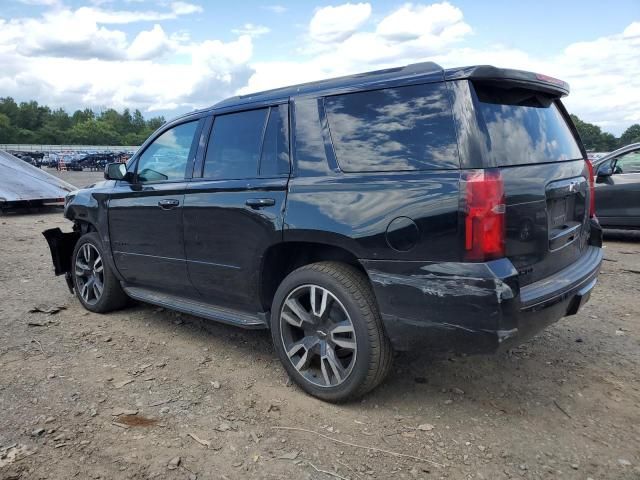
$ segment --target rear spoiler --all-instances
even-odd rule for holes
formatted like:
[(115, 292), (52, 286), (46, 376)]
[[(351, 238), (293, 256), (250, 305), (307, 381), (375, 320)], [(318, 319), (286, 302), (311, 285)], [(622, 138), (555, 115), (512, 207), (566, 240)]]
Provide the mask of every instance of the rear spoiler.
[(570, 91), (569, 84), (559, 79), (542, 74), (519, 70), (498, 68), (487, 65), (482, 65), (478, 66), (466, 67), (444, 70), (445, 80), (460, 80), (465, 79), (481, 81), (485, 83), (494, 83), (502, 85), (508, 84), (519, 87), (543, 92), (551, 95), (555, 97), (562, 97), (568, 95)]

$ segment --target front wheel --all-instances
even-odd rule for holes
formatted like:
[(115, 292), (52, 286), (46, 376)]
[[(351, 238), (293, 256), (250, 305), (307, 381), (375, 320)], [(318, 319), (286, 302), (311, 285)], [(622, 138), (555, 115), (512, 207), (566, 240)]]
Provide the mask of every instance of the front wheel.
[(117, 279), (108, 265), (104, 261), (103, 248), (97, 233), (91, 232), (82, 236), (78, 241), (74, 249), (72, 260), (72, 276), (75, 293), (80, 302), (87, 310), (98, 313), (105, 313), (125, 306), (128, 300)]
[(281, 361), (291, 378), (306, 392), (323, 400), (338, 402), (356, 398), (376, 387), (384, 379), (391, 365), (392, 353), (390, 343), (384, 332), (373, 292), (365, 276), (353, 266), (337, 262), (320, 262), (301, 267), (294, 271), (283, 280), (274, 297), (271, 318), (271, 327), (274, 344)]

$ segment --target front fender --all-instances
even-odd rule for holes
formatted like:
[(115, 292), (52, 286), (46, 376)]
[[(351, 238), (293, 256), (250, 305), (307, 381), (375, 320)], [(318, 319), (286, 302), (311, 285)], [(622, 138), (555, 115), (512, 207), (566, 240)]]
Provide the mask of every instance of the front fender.
[(48, 230), (43, 233), (49, 245), (56, 275), (66, 274), (70, 277), (72, 266), (72, 256), (75, 245), (81, 235), (93, 230), (97, 232), (103, 247), (103, 259), (119, 280), (122, 280), (116, 268), (113, 260), (109, 238), (108, 217), (107, 212), (109, 197), (114, 185), (113, 181), (99, 183), (70, 193), (65, 200), (64, 216), (75, 224), (73, 232), (64, 233), (58, 228)]

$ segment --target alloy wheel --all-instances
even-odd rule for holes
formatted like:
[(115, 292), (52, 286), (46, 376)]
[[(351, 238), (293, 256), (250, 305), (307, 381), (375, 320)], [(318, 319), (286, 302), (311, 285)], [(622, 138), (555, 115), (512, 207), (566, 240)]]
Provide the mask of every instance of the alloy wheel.
[(334, 387), (343, 383), (351, 372), (355, 363), (357, 351), (356, 334), (351, 318), (343, 305), (330, 291), (317, 285), (309, 284), (298, 287), (289, 293), (282, 305), (279, 318), (282, 343), (287, 356), (292, 365), (306, 380), (319, 387)]
[(104, 280), (103, 261), (96, 247), (89, 243), (85, 243), (80, 248), (77, 253), (75, 261), (75, 269), (76, 287), (79, 294), (86, 304), (95, 305), (101, 298), (104, 288)]

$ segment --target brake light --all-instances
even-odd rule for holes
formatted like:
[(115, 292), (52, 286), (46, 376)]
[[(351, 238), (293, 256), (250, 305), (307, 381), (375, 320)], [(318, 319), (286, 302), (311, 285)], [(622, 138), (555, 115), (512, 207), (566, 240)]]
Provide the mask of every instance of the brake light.
[(589, 216), (592, 218), (596, 216), (595, 207), (595, 192), (594, 171), (593, 166), (589, 159), (585, 159), (588, 171), (589, 179), (588, 178), (589, 186), (589, 198), (590, 196), (589, 205)]
[(505, 210), (506, 212), (503, 181), (499, 170), (475, 170), (465, 174), (464, 178), (465, 182), (465, 256), (466, 260), (483, 261), (503, 257), (505, 253)]

